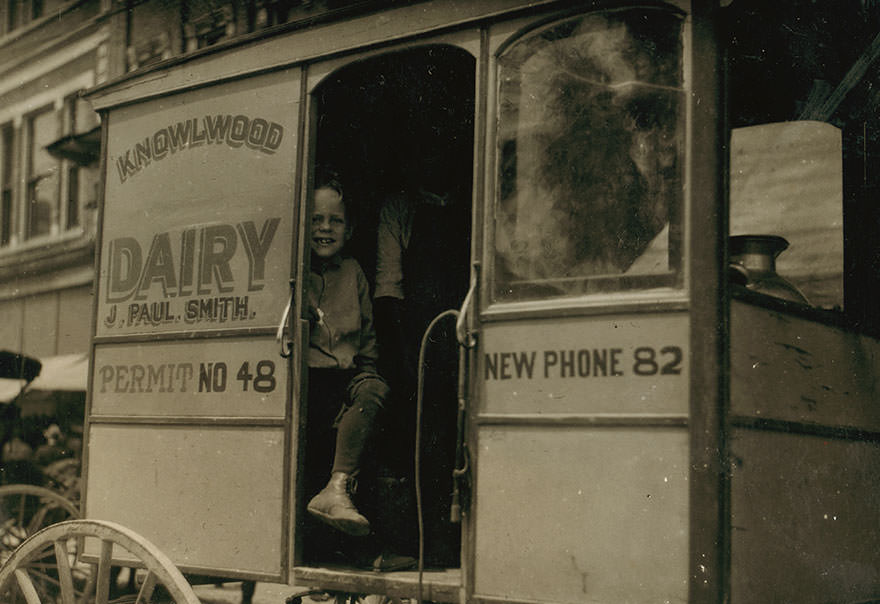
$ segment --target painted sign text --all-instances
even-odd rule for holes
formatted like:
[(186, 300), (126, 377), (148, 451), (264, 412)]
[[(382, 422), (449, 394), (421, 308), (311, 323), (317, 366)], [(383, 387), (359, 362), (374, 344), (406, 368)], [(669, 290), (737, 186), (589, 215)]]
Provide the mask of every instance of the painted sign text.
[[(243, 263), (247, 266), (247, 291), (258, 291), (264, 287), (266, 258), (281, 218), (268, 218), (259, 230), (253, 221), (243, 221), (236, 225), (220, 224), (184, 229), (173, 242), (170, 232), (155, 234), (148, 248), (132, 237), (122, 237), (111, 240), (108, 249), (109, 257), (106, 296), (107, 303), (117, 303), (129, 300), (145, 300), (147, 293), (155, 284), (161, 288), (163, 298), (193, 295), (204, 296), (231, 292), (236, 281), (244, 277), (234, 274), (232, 261), (239, 255), (247, 256)], [(228, 310), (229, 298), (220, 303)], [(199, 309), (187, 307), (187, 314)]]
[(567, 378), (592, 378), (621, 377), (629, 375), (640, 376), (665, 376), (680, 375), (682, 371), (683, 351), (679, 346), (638, 346), (627, 352), (622, 348), (589, 348), (557, 350), (490, 352), (484, 354), (484, 380), (521, 380)]
[(134, 364), (106, 364), (99, 367), (96, 376), (97, 388), (100, 393), (128, 394), (149, 393), (220, 393), (228, 391), (267, 393), (274, 391), (277, 385), (275, 374), (275, 361), (263, 359), (255, 362), (245, 361), (237, 367), (231, 367), (224, 361), (201, 362), (197, 364), (189, 362), (180, 363)]
[(223, 143), (232, 148), (244, 147), (268, 154), (274, 154), (280, 146), (283, 138), (284, 129), (280, 124), (258, 117), (225, 114), (227, 115), (207, 115), (200, 118), (190, 118), (162, 128), (134, 144), (121, 155), (112, 159), (121, 183), (150, 165), (182, 150), (208, 144), (219, 144)]

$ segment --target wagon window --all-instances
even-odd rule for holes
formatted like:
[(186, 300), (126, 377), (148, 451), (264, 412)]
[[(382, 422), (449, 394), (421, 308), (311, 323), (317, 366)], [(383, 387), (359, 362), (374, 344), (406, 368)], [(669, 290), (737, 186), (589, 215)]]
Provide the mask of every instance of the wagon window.
[[(815, 121), (797, 120), (756, 125), (734, 129), (731, 133), (730, 158), (730, 209), (731, 261), (753, 270), (751, 279), (746, 269), (746, 287), (755, 292), (805, 303), (820, 309), (840, 309), (843, 305), (843, 271), (844, 267), (842, 138), (840, 129), (831, 124)], [(769, 287), (752, 262), (770, 262), (761, 255), (747, 257), (746, 253), (755, 253), (763, 235), (782, 237), (773, 262), (776, 274), (799, 292), (793, 298), (790, 287)], [(784, 283), (776, 278), (773, 283)]]
[(682, 150), (684, 139), (682, 68), (682, 18), (677, 14), (655, 9), (633, 9), (589, 14), (548, 25), (518, 40), (499, 55), (499, 78), (493, 299), (501, 302), (560, 296), (679, 287), (681, 283)]

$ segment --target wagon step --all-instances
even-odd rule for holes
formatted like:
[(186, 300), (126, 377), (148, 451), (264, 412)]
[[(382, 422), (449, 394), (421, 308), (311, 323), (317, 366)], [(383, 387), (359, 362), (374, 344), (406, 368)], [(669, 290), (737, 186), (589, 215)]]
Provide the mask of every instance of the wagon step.
[[(370, 594), (384, 594), (398, 598), (415, 598), (418, 592), (419, 574), (416, 570), (385, 572), (376, 572), (368, 570), (355, 570), (348, 566), (303, 567), (298, 566), (294, 568), (294, 584), (300, 585), (320, 586), (299, 594), (294, 594), (289, 598), (304, 597), (310, 593), (335, 592)], [(431, 570), (423, 572), (423, 599), (434, 602), (458, 602), (461, 577), (461, 570), (457, 568), (441, 570)]]

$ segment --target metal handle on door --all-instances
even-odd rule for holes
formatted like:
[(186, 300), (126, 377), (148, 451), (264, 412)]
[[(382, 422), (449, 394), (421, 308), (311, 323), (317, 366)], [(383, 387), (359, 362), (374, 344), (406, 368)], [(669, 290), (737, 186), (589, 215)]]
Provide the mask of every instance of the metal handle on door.
[(290, 279), (290, 295), (288, 301), (282, 314), (281, 320), (276, 331), (276, 340), (280, 345), (280, 356), (284, 358), (288, 358), (292, 355), (293, 347), (293, 343), (292, 339), (284, 340), (284, 331), (287, 326), (290, 313), (294, 298), (295, 290), (295, 279)]

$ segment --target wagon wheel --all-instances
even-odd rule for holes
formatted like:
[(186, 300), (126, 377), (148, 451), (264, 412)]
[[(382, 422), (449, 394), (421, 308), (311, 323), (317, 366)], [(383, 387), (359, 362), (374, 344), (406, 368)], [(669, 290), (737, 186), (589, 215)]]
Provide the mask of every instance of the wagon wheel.
[(33, 485), (17, 484), (0, 487), (0, 563), (4, 562), (18, 545), (31, 535), (51, 524), (66, 520), (79, 518), (79, 511), (73, 503), (61, 495), (49, 489)]
[[(75, 504), (59, 494), (49, 489), (33, 485), (18, 484), (0, 487), (0, 564), (5, 563), (15, 549), (30, 536), (49, 525), (66, 520), (79, 518), (79, 513)], [(57, 583), (57, 571), (53, 560), (34, 560), (31, 565), (34, 574), (45, 593), (57, 592), (57, 588), (52, 585)], [(23, 599), (6, 593), (4, 600), (12, 604)], [(76, 571), (80, 578), (88, 576), (88, 569), (79, 567)]]
[(46, 479), (47, 487), (59, 493), (71, 501), (78, 502), (80, 497), (79, 480), (80, 482), (80, 461), (74, 458), (64, 458), (51, 463), (43, 469), (43, 473)]
[[(110, 603), (111, 579), (115, 567), (129, 568), (135, 566), (141, 569), (138, 583), (139, 591), (129, 598), (114, 600), (140, 604), (154, 603), (199, 604), (198, 599), (178, 569), (160, 550), (135, 532), (112, 522), (90, 520), (70, 520), (49, 526), (28, 538), (9, 558), (0, 570), (0, 600), (7, 602), (16, 598), (27, 604), (80, 604), (86, 602), (105, 604)], [(89, 573), (84, 577), (77, 572), (81, 565), (78, 546), (84, 543), (87, 550), (95, 559)], [(46, 573), (47, 566), (56, 570), (54, 574)], [(124, 562), (114, 562), (114, 557), (125, 558)]]

